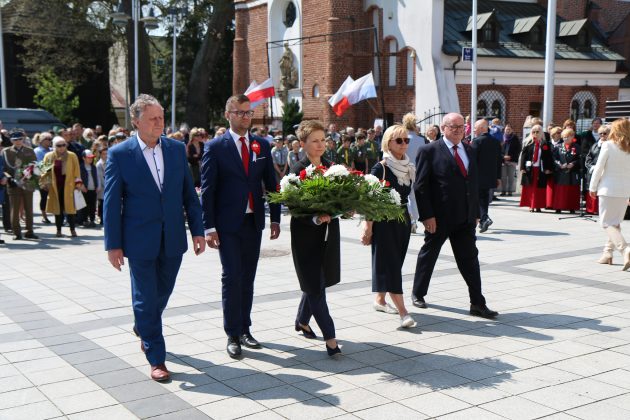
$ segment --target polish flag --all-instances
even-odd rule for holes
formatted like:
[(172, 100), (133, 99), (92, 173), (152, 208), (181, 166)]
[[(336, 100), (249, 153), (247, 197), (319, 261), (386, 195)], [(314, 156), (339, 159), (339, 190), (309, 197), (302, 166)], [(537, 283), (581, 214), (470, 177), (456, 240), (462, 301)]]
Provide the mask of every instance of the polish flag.
[(376, 90), (373, 78), (372, 72), (354, 81), (349, 75), (338, 91), (330, 98), (329, 102), (337, 116), (342, 116), (345, 111), (351, 106), (365, 99), (377, 97)]
[(266, 98), (270, 98), (275, 96), (275, 91), (271, 77), (259, 85), (253, 80), (250, 85), (244, 94), (246, 96), (250, 99), (252, 109), (264, 102)]

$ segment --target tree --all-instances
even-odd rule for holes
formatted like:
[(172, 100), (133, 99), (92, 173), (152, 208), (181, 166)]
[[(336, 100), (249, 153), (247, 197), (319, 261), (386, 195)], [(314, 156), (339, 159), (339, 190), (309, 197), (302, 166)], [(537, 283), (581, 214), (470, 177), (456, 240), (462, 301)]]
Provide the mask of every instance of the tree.
[(298, 101), (293, 98), (291, 101), (283, 106), (283, 114), (282, 119), (283, 129), (283, 133), (285, 136), (289, 134), (295, 134), (294, 126), (298, 124), (302, 121), (303, 117), (303, 112), (300, 111), (300, 107)]
[[(213, 0), (212, 5), (212, 13), (207, 25), (205, 34), (201, 45), (198, 49), (191, 67), (186, 98), (186, 106), (185, 121), (192, 126), (207, 127), (210, 110), (210, 98), (224, 102), (229, 94), (222, 99), (214, 90), (225, 91), (227, 86), (231, 92), (231, 71), (232, 67), (231, 54), (231, 41), (226, 47), (226, 37), (233, 31), (232, 22), (234, 15), (234, 5), (232, 0)], [(226, 82), (226, 74), (230, 76)]]
[(55, 75), (52, 69), (48, 68), (40, 72), (40, 76), (35, 85), (37, 92), (33, 99), (35, 103), (51, 113), (65, 123), (72, 124), (72, 112), (79, 107), (79, 98), (74, 93), (75, 87), (72, 81), (64, 81)]

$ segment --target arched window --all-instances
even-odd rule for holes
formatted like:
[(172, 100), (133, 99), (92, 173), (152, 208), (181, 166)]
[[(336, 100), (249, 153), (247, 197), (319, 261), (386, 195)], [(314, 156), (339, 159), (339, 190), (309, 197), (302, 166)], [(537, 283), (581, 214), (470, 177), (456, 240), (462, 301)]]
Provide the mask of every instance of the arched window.
[(485, 100), (479, 100), (477, 104), (477, 119), (483, 118), (488, 115), (487, 114), (487, 104)]
[(288, 28), (292, 27), (294, 22), (295, 22), (297, 13), (295, 5), (293, 2), (289, 2), (286, 7), (285, 11), (284, 12), (284, 17), (283, 21), (286, 27)]
[(579, 103), (577, 100), (573, 100), (571, 103), (570, 117), (573, 121), (577, 121), (579, 114)]
[(584, 101), (583, 113), (583, 117), (589, 119), (593, 117), (592, 109), (593, 111), (593, 105), (590, 99), (588, 99)]
[(531, 44), (534, 45), (542, 45), (543, 43), (543, 30), (544, 32), (542, 25), (536, 25), (531, 32)]
[(389, 59), (388, 68), (388, 86), (396, 86), (397, 66), (397, 43), (395, 39), (390, 39), (388, 42)]
[(407, 51), (407, 55), (406, 82), (407, 86), (414, 86), (414, 75), (416, 55), (414, 50), (412, 49), (408, 49)]
[(503, 120), (502, 109), (501, 102), (497, 99), (496, 99), (492, 102), (491, 111), (492, 115), (494, 118), (498, 118), (502, 120)]
[(312, 93), (313, 98), (319, 98), (320, 94), (320, 91), (318, 83), (313, 86)]
[(483, 37), (483, 41), (486, 42), (495, 42), (495, 26), (493, 22), (488, 22), (484, 27)]

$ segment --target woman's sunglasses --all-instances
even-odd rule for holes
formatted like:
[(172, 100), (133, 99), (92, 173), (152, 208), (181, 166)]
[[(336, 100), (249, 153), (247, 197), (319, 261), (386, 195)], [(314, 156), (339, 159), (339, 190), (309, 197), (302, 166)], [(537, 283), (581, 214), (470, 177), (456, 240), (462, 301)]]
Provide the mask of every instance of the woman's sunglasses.
[(404, 143), (403, 142), (406, 144), (409, 144), (410, 140), (409, 138), (396, 138), (394, 141), (398, 144), (400, 145)]

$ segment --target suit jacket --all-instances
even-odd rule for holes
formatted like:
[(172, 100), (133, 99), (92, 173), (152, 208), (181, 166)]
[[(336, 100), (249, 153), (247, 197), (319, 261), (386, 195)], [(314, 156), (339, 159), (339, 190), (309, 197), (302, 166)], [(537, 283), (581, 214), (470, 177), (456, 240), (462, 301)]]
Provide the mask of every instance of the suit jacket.
[(502, 154), (500, 141), (487, 133), (485, 133), (473, 139), (470, 146), (475, 150), (477, 158), (477, 164), (479, 173), (478, 184), (480, 189), (491, 189), (497, 187), (497, 180), (501, 179)]
[[(580, 149), (576, 146), (570, 146), (568, 150), (564, 145), (553, 149), (554, 169), (554, 182), (559, 185), (580, 185), (581, 164)], [(570, 169), (562, 169), (561, 164), (573, 164), (574, 166)]]
[(518, 164), (518, 162), (522, 147), (521, 141), (516, 134), (512, 134), (509, 139), (502, 143), (502, 154), (511, 156), (510, 162), (515, 163), (513, 164)]
[(592, 146), (597, 142), (593, 134), (592, 130), (588, 130), (580, 133), (581, 141), (581, 149), (578, 149), (580, 152), (583, 159), (588, 154)]
[(585, 188), (589, 189), (588, 188), (592, 174), (600, 153), (602, 143), (598, 142), (593, 144), (585, 159), (584, 170), (584, 174), (586, 182), (585, 183)]
[[(546, 187), (547, 181), (547, 175), (544, 171), (549, 170), (553, 172), (554, 166), (552, 151), (553, 146), (548, 141), (541, 141), (539, 150), (540, 156), (541, 166), (539, 174), (537, 187), (542, 188)], [(521, 183), (524, 186), (529, 186), (532, 182), (533, 166), (527, 166), (527, 162), (532, 162), (535, 149), (535, 144), (533, 141), (522, 148), (520, 163), (520, 170), (524, 170), (527, 172), (522, 176)]]
[[(4, 171), (4, 158), (2, 154), (0, 152), (0, 180), (4, 179), (5, 178)], [(4, 204), (4, 194), (6, 186), (4, 185), (0, 185), (0, 204)]]
[[(228, 130), (224, 135), (205, 144), (201, 170), (201, 180), (203, 219), (204, 230), (214, 228), (219, 232), (223, 231), (233, 233), (239, 230), (243, 222), (250, 191), (253, 195), (255, 223), (258, 229), (263, 230), (265, 226), (265, 216), (263, 183), (267, 191), (276, 191), (277, 184), (271, 154), (271, 147), (266, 139), (250, 135), (250, 155), (248, 175), (244, 170), (242, 161), (233, 139)], [(280, 204), (270, 204), (271, 221), (280, 223)], [(255, 158), (251, 148), (254, 141), (260, 145), (260, 152)]]
[(187, 241), (185, 227), (184, 210), (192, 236), (203, 236), (203, 229), (201, 217), (201, 208), (188, 165), (184, 143), (164, 137), (161, 140), (164, 164), (164, 179), (162, 192), (156, 184), (140, 148), (136, 135), (109, 149), (108, 161), (105, 169), (104, 216), (105, 250), (122, 249), (126, 257), (136, 259), (154, 259), (158, 257), (162, 242), (167, 257), (181, 256), (187, 249)]
[(591, 191), (597, 191), (598, 196), (621, 197), (630, 198), (630, 178), (628, 175), (628, 168), (630, 168), (630, 154), (621, 150), (617, 144), (610, 140), (602, 143), (600, 154), (592, 174), (589, 189)]
[[(313, 221), (313, 216), (303, 217), (292, 217), (290, 222), (291, 236), (291, 247), (293, 259), (301, 290), (309, 294), (319, 294), (324, 288), (340, 283), (340, 234), (339, 219), (335, 218), (328, 224), (316, 225)], [(297, 175), (311, 163), (306, 156), (293, 167), (292, 172)], [(321, 163), (329, 168), (333, 163), (323, 158)]]
[(461, 173), (454, 158), (443, 139), (421, 146), (416, 162), (416, 179), (414, 185), (414, 190), (420, 216), (419, 220), (423, 221), (432, 217), (436, 218), (438, 229), (443, 228), (450, 229), (464, 223), (474, 223), (480, 216), (480, 210), (478, 200), (478, 177), (477, 160), (475, 152), (469, 145), (461, 144), (467, 154), (469, 161), (468, 175), (466, 179)]
[[(13, 146), (6, 148), (2, 151), (4, 159), (4, 172), (8, 173), (11, 177), (15, 177), (15, 171), (22, 166), (32, 162), (36, 162), (37, 158), (32, 148), (24, 146), (19, 150)], [(33, 191), (33, 187), (27, 185), (24, 189), (28, 191)], [(13, 187), (9, 186), (10, 189), (21, 188), (19, 187)]]

